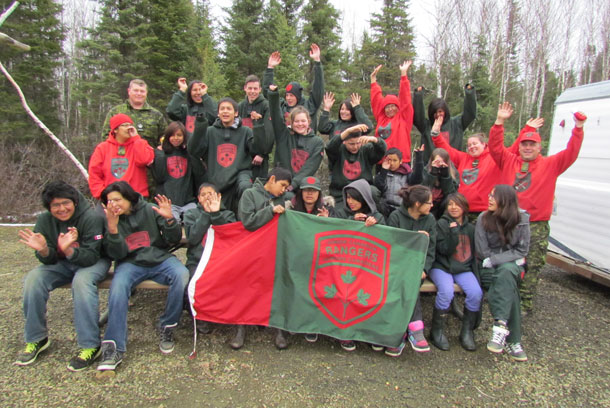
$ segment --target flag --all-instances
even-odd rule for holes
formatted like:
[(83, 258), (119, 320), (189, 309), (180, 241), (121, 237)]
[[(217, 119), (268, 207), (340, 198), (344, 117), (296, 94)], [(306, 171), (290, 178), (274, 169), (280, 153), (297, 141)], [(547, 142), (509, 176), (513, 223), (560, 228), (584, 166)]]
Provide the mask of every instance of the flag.
[(424, 234), (378, 225), (367, 227), (362, 222), (320, 217), (288, 210), (254, 232), (247, 231), (240, 222), (211, 227), (207, 233), (203, 255), (188, 288), (192, 309), (196, 319), (228, 324), (263, 325), (298, 333), (317, 333), (343, 340), (357, 340), (392, 347), (399, 345), (406, 330), (418, 295), (429, 238)]

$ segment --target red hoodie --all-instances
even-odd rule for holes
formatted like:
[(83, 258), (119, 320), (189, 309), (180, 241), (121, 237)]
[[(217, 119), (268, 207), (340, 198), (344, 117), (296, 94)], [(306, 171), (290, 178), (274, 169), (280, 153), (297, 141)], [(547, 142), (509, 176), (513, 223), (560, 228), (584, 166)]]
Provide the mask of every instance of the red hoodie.
[[(97, 145), (89, 162), (89, 186), (92, 196), (99, 199), (103, 190), (113, 182), (122, 180), (128, 182), (133, 189), (145, 197), (149, 196), (148, 189), (146, 167), (154, 161), (154, 150), (147, 142), (138, 135), (131, 137), (123, 144), (119, 144), (114, 135), (109, 134), (108, 139)], [(120, 148), (124, 148), (124, 154), (119, 154)]]
[[(400, 82), (399, 95), (398, 99), (395, 95), (388, 95), (382, 98), (382, 90), (379, 84), (375, 82), (371, 84), (371, 105), (374, 116), (377, 123), (376, 136), (384, 139), (387, 145), (387, 149), (395, 147), (401, 151), (405, 162), (409, 163), (411, 160), (411, 142), (410, 135), (413, 124), (413, 107), (411, 101), (410, 83), (407, 76), (401, 76)], [(390, 118), (385, 115), (384, 108), (390, 104), (396, 104), (400, 110), (394, 117)]]
[[(457, 168), (461, 178), (461, 182), (457, 190), (467, 198), (471, 212), (480, 212), (488, 210), (488, 196), (494, 186), (500, 183), (501, 178), (501, 174), (500, 170), (491, 156), (487, 147), (480, 156), (474, 157), (467, 153), (456, 149), (451, 146), (444, 137), (431, 137), (435, 147), (445, 149), (449, 154), (451, 160)], [(518, 154), (519, 137), (512, 146), (508, 148), (509, 151)], [(526, 126), (521, 130), (520, 135), (527, 131), (534, 131), (536, 129)]]
[(570, 167), (577, 158), (582, 144), (584, 133), (582, 128), (574, 128), (566, 149), (551, 156), (545, 157), (540, 155), (534, 160), (527, 162), (523, 161), (519, 154), (513, 153), (503, 146), (504, 129), (503, 125), (495, 125), (490, 129), (489, 146), (490, 154), (500, 169), (502, 176), (500, 183), (513, 185), (517, 191), (519, 206), (527, 211), (530, 215), (530, 221), (548, 221), (551, 216), (555, 189), (558, 176)]

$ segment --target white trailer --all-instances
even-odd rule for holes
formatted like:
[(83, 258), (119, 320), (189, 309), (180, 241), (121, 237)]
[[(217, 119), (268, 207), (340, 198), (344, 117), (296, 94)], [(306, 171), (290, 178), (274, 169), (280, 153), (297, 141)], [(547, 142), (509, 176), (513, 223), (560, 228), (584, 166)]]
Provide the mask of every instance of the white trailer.
[(580, 110), (589, 117), (584, 126), (584, 141), (578, 158), (574, 164), (558, 178), (555, 196), (555, 204), (550, 223), (551, 228), (549, 249), (573, 259), (575, 262), (593, 266), (601, 274), (599, 279), (593, 280), (610, 282), (610, 80), (565, 90), (556, 100), (548, 154), (554, 154), (566, 148), (574, 125), (573, 114)]

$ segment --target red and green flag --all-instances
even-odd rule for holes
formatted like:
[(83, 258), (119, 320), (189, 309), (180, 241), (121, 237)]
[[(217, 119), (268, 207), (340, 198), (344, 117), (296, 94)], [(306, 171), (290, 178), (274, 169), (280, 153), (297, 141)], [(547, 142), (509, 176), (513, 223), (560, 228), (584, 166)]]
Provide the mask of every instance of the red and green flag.
[(208, 231), (203, 255), (189, 286), (189, 296), (196, 319), (228, 324), (265, 325), (297, 333), (317, 333), (343, 340), (356, 340), (393, 347), (398, 346), (409, 322), (418, 294), (429, 239), (424, 234), (378, 225), (367, 227), (361, 222), (319, 217), (288, 210), (254, 232), (247, 231), (240, 222), (211, 227)]

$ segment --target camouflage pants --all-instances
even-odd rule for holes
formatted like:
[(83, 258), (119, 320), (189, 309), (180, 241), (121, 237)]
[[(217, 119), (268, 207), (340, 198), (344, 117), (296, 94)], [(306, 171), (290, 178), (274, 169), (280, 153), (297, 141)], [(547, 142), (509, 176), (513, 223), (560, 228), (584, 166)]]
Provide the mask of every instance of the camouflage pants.
[(530, 223), (530, 244), (529, 253), (527, 257), (527, 261), (528, 269), (520, 288), (521, 300), (521, 305), (523, 310), (528, 311), (532, 310), (533, 304), (533, 298), (535, 295), (540, 271), (545, 264), (550, 229), (548, 221), (535, 221)]

